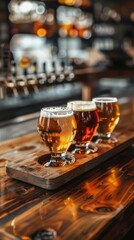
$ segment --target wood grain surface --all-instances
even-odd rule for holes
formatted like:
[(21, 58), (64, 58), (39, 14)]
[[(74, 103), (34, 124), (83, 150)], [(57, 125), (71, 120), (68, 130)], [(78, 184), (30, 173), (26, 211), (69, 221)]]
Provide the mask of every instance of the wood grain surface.
[(43, 158), (49, 157), (49, 153), (48, 150), (39, 137), (38, 133), (32, 133), (16, 139), (12, 141), (7, 142), (1, 146), (0, 156), (0, 160), (7, 161), (6, 171), (9, 176), (16, 179), (47, 189), (51, 190), (56, 189), (67, 182), (68, 182), (84, 173), (101, 164), (111, 157), (115, 155), (121, 151), (126, 148), (134, 142), (134, 135), (132, 129), (123, 130), (123, 129), (115, 133), (116, 138), (117, 137), (119, 141), (116, 145), (111, 144), (98, 144), (98, 151), (95, 153), (86, 155), (86, 154), (81, 155), (77, 154), (75, 156), (76, 162), (72, 164), (68, 165), (64, 167), (46, 167), (39, 163), (40, 159), (42, 161)]
[[(102, 164), (61, 187), (57, 190), (51, 191), (28, 184), (20, 181), (14, 180), (5, 175), (1, 180), (2, 186), (0, 217), (2, 225), (0, 232), (0, 240), (39, 240), (44, 239), (67, 240), (116, 240), (120, 240), (124, 235), (134, 224), (134, 148), (131, 146), (126, 149)], [(49, 238), (44, 238), (41, 236), (49, 234)]]

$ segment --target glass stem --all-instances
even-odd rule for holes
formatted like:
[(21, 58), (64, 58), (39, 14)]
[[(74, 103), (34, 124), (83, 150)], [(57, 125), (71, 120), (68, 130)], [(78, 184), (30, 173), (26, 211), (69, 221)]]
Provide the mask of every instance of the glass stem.
[(99, 138), (106, 139), (110, 139), (111, 137), (111, 133), (107, 134), (99, 134)]
[(66, 152), (62, 153), (51, 153), (51, 160), (53, 160), (58, 161), (63, 160), (64, 156), (65, 158)]

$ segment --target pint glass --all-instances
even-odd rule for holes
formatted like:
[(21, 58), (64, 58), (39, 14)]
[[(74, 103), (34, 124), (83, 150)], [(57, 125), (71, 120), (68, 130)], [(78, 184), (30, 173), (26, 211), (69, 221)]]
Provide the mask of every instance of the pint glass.
[(47, 107), (41, 109), (39, 118), (38, 122), (38, 126), (37, 129), (43, 141), (47, 147), (48, 147), (51, 154), (51, 158), (50, 160), (46, 162), (45, 166), (63, 166), (74, 162), (76, 160), (75, 159), (71, 154), (67, 153), (67, 151), (73, 140), (76, 133), (77, 124), (76, 123), (74, 115), (72, 109), (71, 109), (67, 107)]
[(75, 100), (77, 101), (71, 101), (67, 103), (67, 106), (73, 109), (75, 118), (77, 123), (77, 129), (76, 134), (74, 140), (75, 144), (75, 148), (73, 152), (74, 153), (85, 153), (87, 154), (91, 152), (96, 152), (98, 149), (91, 141), (93, 137), (97, 130), (98, 126), (99, 119), (95, 103), (91, 101)]
[(117, 98), (113, 97), (99, 97), (97, 98), (93, 98), (93, 100), (96, 104), (99, 116), (99, 121), (98, 134), (98, 138), (97, 142), (115, 143), (118, 141), (117, 138), (112, 136), (112, 134), (119, 121), (120, 117), (120, 111)]

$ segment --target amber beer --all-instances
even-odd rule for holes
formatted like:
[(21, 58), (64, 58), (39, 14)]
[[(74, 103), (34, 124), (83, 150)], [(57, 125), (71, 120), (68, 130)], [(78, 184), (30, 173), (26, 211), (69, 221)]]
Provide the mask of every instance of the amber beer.
[(99, 118), (99, 122), (98, 133), (103, 135), (108, 135), (112, 133), (119, 121), (120, 115), (120, 111), (117, 98), (109, 97), (105, 97), (101, 98), (94, 98), (93, 100), (96, 104), (98, 110)]
[(48, 107), (49, 108), (45, 108), (41, 109), (40, 117), (39, 118), (38, 122), (38, 126), (37, 128), (42, 138), (42, 139), (49, 148), (50, 152), (55, 154), (60, 153), (58, 154), (66, 152), (73, 140), (74, 136), (76, 132), (76, 127), (77, 127), (75, 119), (73, 113), (73, 111), (68, 110), (63, 107), (62, 108)]
[(91, 141), (98, 127), (98, 123), (99, 119), (98, 120), (98, 115), (95, 103), (90, 101), (71, 101), (73, 102), (68, 102), (67, 106), (72, 107), (77, 124), (77, 129), (75, 137), (75, 141), (77, 146), (81, 146), (85, 145)]

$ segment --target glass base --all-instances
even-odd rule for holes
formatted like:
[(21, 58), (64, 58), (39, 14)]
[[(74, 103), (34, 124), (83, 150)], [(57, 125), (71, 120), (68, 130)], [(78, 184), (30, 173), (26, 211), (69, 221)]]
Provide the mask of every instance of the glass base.
[(88, 154), (97, 152), (98, 148), (98, 146), (97, 148), (94, 144), (90, 142), (91, 143), (85, 146), (79, 146), (75, 145), (75, 144), (70, 147), (69, 152), (70, 150), (72, 154)]
[(111, 137), (104, 136), (98, 136), (98, 137), (95, 142), (97, 144), (101, 143), (108, 144), (115, 144), (119, 141), (118, 140), (116, 137), (110, 136)]
[(46, 156), (41, 156), (38, 160), (39, 164), (40, 164), (46, 167), (60, 167), (65, 166), (71, 164), (72, 164), (76, 161), (75, 160), (74, 156), (69, 153), (65, 153), (67, 154), (61, 158), (52, 158), (50, 154), (44, 155)]

